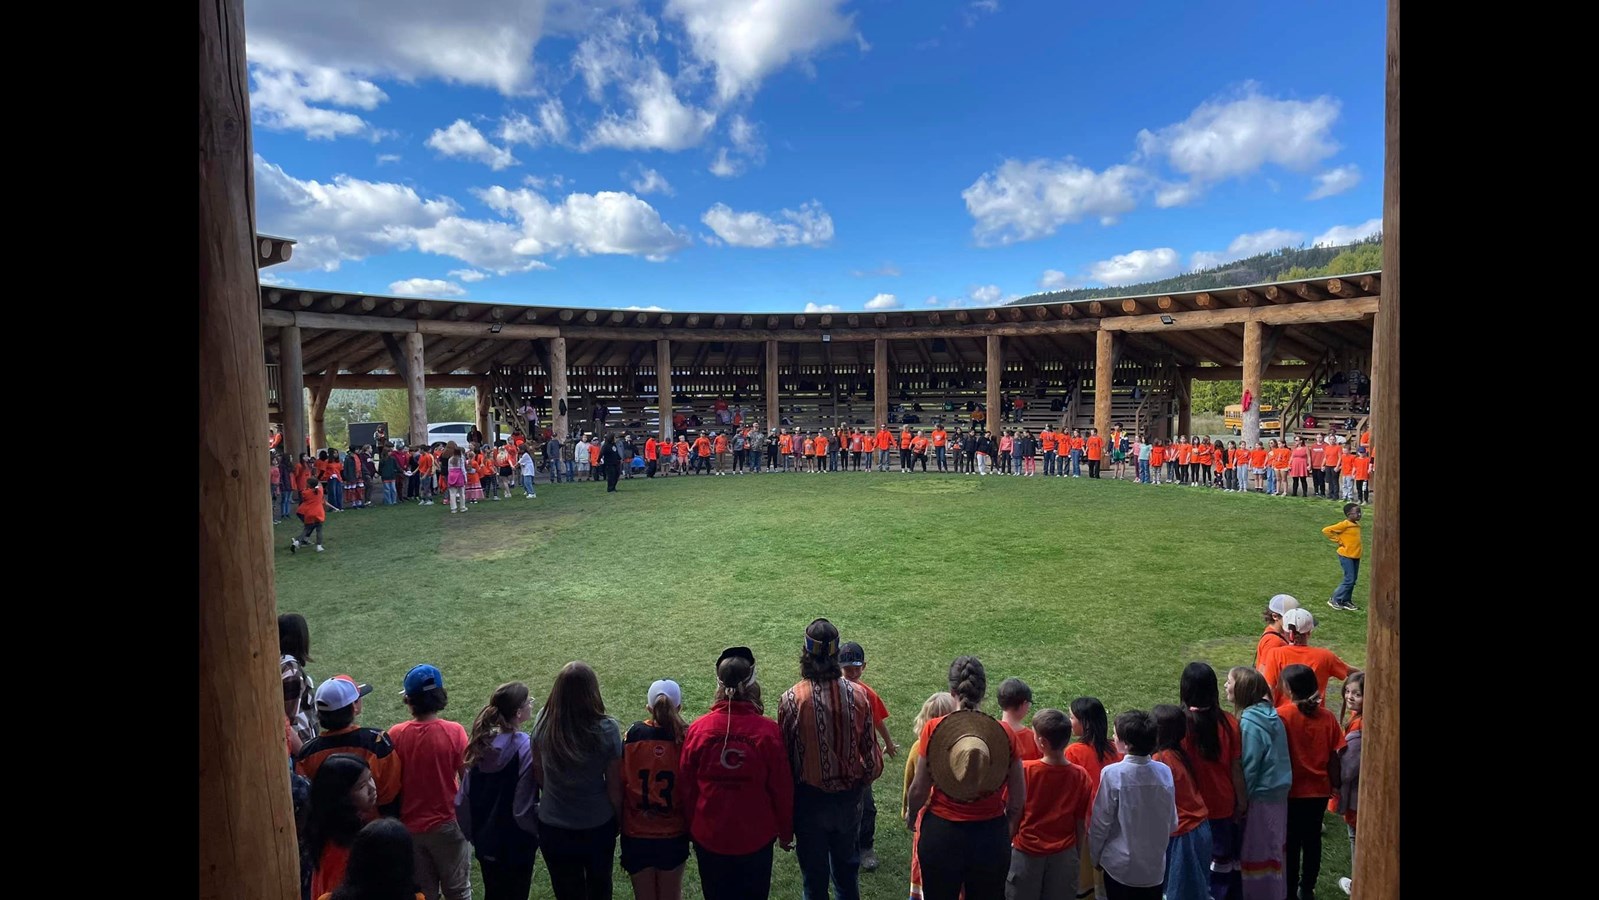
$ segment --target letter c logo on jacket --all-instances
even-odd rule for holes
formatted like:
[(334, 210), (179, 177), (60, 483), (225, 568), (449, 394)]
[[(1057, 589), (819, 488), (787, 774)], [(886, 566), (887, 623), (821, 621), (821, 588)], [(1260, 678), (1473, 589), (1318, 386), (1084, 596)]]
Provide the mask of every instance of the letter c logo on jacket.
[(720, 763), (725, 769), (735, 770), (743, 767), (743, 760), (745, 753), (742, 749), (729, 747), (724, 747), (720, 757)]

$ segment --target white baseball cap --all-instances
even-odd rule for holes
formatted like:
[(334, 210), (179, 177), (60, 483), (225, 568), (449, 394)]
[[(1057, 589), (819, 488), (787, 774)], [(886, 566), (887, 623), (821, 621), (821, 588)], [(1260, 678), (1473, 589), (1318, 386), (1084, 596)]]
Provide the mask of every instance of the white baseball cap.
[(652, 706), (656, 698), (663, 694), (669, 698), (675, 707), (680, 707), (682, 702), (680, 686), (675, 681), (662, 679), (653, 682), (648, 690), (646, 704), (648, 706)]
[(1277, 615), (1281, 616), (1291, 610), (1300, 608), (1300, 603), (1293, 596), (1285, 594), (1279, 594), (1272, 597), (1269, 602), (1268, 607), (1271, 612)]
[(1293, 608), (1283, 614), (1283, 622), (1285, 629), (1290, 629), (1300, 634), (1308, 634), (1312, 632), (1316, 625), (1314, 617), (1307, 609)]

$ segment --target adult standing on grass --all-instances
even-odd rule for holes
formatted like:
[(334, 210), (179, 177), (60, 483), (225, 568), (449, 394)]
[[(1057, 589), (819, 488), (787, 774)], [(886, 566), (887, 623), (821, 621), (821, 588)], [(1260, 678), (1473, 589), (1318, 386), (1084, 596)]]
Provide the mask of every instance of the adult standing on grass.
[(794, 819), (797, 853), (803, 876), (805, 900), (827, 900), (830, 875), (838, 900), (857, 900), (859, 864), (858, 838), (864, 792), (881, 773), (881, 756), (874, 732), (871, 700), (863, 688), (843, 678), (838, 629), (826, 619), (816, 619), (807, 627), (800, 662), (802, 680), (783, 694), (777, 715), (795, 782)]
[(1338, 609), (1352, 611), (1357, 609), (1352, 599), (1352, 593), (1357, 579), (1362, 552), (1362, 543), (1360, 523), (1363, 508), (1357, 502), (1346, 502), (1343, 507), (1345, 520), (1321, 529), (1324, 536), (1337, 545), (1337, 557), (1344, 577), (1329, 601), (1329, 606)]
[(607, 484), (607, 493), (616, 493), (617, 484), (621, 474), (621, 457), (614, 435), (606, 435), (601, 453), (601, 462)]
[(619, 814), (623, 795), (622, 770), (623, 743), (618, 723), (606, 714), (596, 673), (588, 664), (578, 661), (567, 664), (556, 678), (544, 708), (539, 713), (532, 732), (535, 774), (542, 790), (538, 811), (540, 838), (555, 900), (590, 900), (611, 895)]

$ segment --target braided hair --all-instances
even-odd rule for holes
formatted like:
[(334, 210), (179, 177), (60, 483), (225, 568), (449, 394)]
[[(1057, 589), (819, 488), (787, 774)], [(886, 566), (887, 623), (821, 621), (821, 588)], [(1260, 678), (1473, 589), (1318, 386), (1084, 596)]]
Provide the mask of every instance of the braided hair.
[(950, 692), (958, 698), (960, 709), (978, 709), (986, 693), (986, 672), (981, 662), (977, 657), (968, 655), (956, 658), (952, 663), (949, 670)]

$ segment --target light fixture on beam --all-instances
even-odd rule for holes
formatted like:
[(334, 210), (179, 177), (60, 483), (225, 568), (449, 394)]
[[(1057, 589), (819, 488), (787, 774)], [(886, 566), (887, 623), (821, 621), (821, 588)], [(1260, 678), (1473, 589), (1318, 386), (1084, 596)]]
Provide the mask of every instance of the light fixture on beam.
[(1162, 315), (1160, 318), (1161, 324), (1169, 326), (1175, 324), (1175, 319), (1170, 315)]
[(491, 324), (489, 331), (492, 334), (500, 334), (504, 326), (504, 322), (495, 322)]

